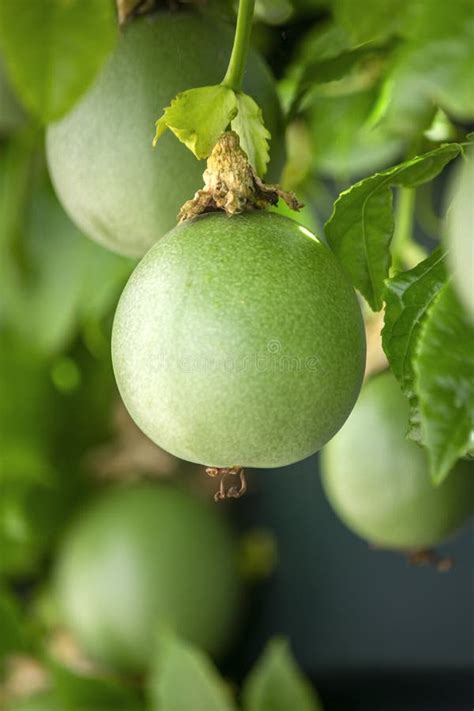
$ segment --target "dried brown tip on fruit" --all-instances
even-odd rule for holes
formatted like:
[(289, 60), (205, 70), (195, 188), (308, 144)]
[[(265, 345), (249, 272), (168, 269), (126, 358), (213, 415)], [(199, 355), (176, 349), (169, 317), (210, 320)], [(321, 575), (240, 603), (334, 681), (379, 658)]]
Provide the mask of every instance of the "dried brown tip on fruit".
[(450, 556), (442, 556), (432, 549), (423, 549), (421, 550), (413, 551), (406, 556), (411, 565), (420, 566), (429, 566), (434, 568), (439, 572), (447, 572), (451, 570), (454, 564), (454, 559)]
[(292, 210), (300, 210), (303, 206), (292, 192), (286, 191), (279, 186), (264, 183), (256, 174), (248, 159), (247, 155), (241, 147), (238, 135), (232, 131), (228, 131), (222, 134), (212, 151), (207, 161), (207, 167), (203, 175), (204, 187), (196, 192), (194, 197), (183, 205), (178, 216), (179, 223), (207, 212), (223, 211), (229, 216), (252, 210), (264, 209), (277, 204), (281, 197)]
[[(239, 498), (245, 494), (247, 486), (244, 468), (238, 467), (221, 468), (211, 467), (206, 467), (206, 474), (211, 477), (220, 477), (219, 488), (214, 496), (214, 500), (217, 502), (230, 498)], [(231, 484), (228, 488), (229, 477), (238, 477), (238, 485)]]

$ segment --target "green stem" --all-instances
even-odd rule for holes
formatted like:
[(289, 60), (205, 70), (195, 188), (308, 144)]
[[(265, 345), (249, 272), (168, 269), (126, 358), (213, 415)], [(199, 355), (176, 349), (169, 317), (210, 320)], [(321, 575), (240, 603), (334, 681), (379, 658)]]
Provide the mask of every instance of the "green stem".
[(237, 92), (241, 90), (250, 40), (254, 10), (255, 0), (240, 0), (234, 42), (228, 68), (224, 78), (222, 84)]
[(398, 192), (398, 199), (396, 208), (395, 223), (395, 230), (392, 242), (392, 249), (393, 261), (392, 266), (395, 271), (412, 268), (426, 257), (426, 252), (413, 240), (415, 203), (416, 197), (416, 189), (401, 187)]

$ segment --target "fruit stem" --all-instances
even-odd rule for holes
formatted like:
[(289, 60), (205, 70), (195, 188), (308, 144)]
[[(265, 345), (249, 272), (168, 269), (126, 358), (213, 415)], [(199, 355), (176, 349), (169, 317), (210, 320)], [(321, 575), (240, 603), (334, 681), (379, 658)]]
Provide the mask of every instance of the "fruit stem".
[(401, 187), (398, 192), (398, 197), (396, 209), (395, 228), (394, 236), (392, 242), (392, 251), (393, 259), (392, 266), (395, 272), (404, 269), (411, 269), (426, 257), (425, 251), (413, 240), (415, 202), (416, 198), (416, 189)]
[(241, 90), (244, 75), (247, 56), (249, 48), (254, 10), (255, 0), (240, 0), (234, 42), (228, 67), (224, 78), (222, 84), (237, 92)]

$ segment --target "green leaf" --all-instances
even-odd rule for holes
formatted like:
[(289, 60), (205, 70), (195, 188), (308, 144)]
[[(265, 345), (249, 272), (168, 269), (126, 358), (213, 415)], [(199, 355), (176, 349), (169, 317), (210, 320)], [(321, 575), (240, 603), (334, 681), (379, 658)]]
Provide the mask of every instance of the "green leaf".
[(414, 361), (422, 325), (432, 303), (446, 282), (446, 256), (440, 248), (413, 269), (398, 274), (386, 282), (384, 326), (382, 333), (382, 344), (393, 372), (410, 402), (410, 429), (409, 436), (416, 441), (421, 442), (418, 405), (414, 387)]
[(52, 673), (54, 689), (59, 699), (69, 711), (145, 711), (135, 691), (126, 686), (122, 682), (110, 677), (103, 677), (81, 676), (56, 662), (50, 662), (50, 669)]
[(10, 78), (20, 97), (31, 111), (45, 121), (57, 119), (70, 109), (91, 83), (112, 49), (117, 35), (114, 7), (112, 0), (42, 0), (38, 2), (3, 0), (0, 4), (0, 40)]
[(358, 44), (375, 39), (379, 39), (399, 33), (405, 24), (408, 0), (364, 0), (363, 5), (353, 0), (333, 0), (334, 15), (335, 19), (350, 35), (353, 41)]
[(462, 162), (454, 178), (452, 189), (452, 202), (447, 215), (447, 243), (449, 248), (448, 259), (453, 275), (454, 285), (457, 291), (458, 296), (470, 315), (474, 320), (474, 291), (473, 278), (474, 256), (474, 236), (473, 232), (474, 220), (473, 202), (474, 190), (474, 150), (470, 149), (466, 153), (466, 161)]
[(333, 213), (325, 226), (326, 234), (329, 242), (355, 286), (366, 299), (373, 310), (381, 310), (384, 281), (388, 276), (391, 259), (389, 249), (394, 230), (394, 221), (391, 190), (392, 186), (416, 187), (436, 177), (450, 161), (460, 153), (461, 147), (457, 144), (448, 144), (358, 182), (339, 196), (334, 205)]
[(168, 128), (191, 150), (198, 159), (203, 159), (209, 156), (218, 139), (235, 117), (238, 109), (237, 99), (233, 90), (222, 85), (196, 88), (178, 94), (164, 111), (163, 115), (156, 123), (156, 134), (153, 142), (155, 146), (163, 132)]
[(424, 127), (434, 107), (438, 106), (460, 119), (468, 121), (474, 117), (474, 92), (472, 86), (472, 79), (474, 72), (474, 28), (472, 0), (455, 0), (445, 3), (434, 0), (409, 3), (406, 30), (408, 37), (394, 59), (393, 67), (388, 76), (383, 110), (378, 113), (383, 114), (383, 120), (395, 129), (414, 134)]
[(283, 640), (277, 639), (269, 643), (262, 656), (246, 680), (243, 691), (244, 711), (288, 711), (294, 709), (300, 711), (322, 711), (322, 706), (314, 690), (298, 668), (289, 650), (287, 642)]
[(292, 118), (298, 111), (304, 99), (309, 91), (318, 84), (323, 84), (339, 80), (346, 76), (361, 60), (371, 55), (381, 52), (370, 45), (349, 50), (346, 50), (335, 56), (310, 61), (304, 66), (294, 89), (294, 95), (288, 112), (289, 118)]
[(162, 634), (159, 645), (158, 654), (151, 672), (149, 683), (149, 696), (152, 711), (236, 711), (236, 708), (230, 694), (229, 690), (206, 655), (188, 643), (181, 640), (171, 633)]
[(419, 401), (423, 439), (428, 451), (431, 475), (435, 483), (441, 483), (446, 477), (458, 458), (468, 453), (474, 429), (474, 327), (468, 320), (456, 296), (452, 285), (448, 283), (439, 294), (431, 308), (420, 335), (417, 357), (414, 364), (416, 376), (415, 389)]
[(262, 177), (265, 173), (269, 159), (269, 142), (271, 135), (264, 125), (262, 111), (254, 100), (249, 96), (240, 92), (237, 94), (238, 112), (231, 124), (231, 128), (239, 135), (241, 148), (246, 152), (249, 161), (256, 171), (258, 175)]

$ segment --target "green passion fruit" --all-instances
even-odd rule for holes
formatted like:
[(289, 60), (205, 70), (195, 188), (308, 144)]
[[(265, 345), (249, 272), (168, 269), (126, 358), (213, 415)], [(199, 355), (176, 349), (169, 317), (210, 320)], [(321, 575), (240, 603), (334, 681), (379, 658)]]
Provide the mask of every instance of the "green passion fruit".
[[(158, 12), (154, 16), (134, 20), (123, 31), (116, 50), (90, 91), (66, 117), (50, 126), (47, 132), (47, 153), (50, 172), (57, 193), (65, 209), (85, 234), (112, 250), (130, 256), (142, 256), (154, 242), (175, 226), (179, 209), (201, 186), (205, 163), (199, 160), (168, 131), (153, 151), (154, 122), (178, 92), (197, 86), (216, 84), (222, 79), (232, 46), (232, 28), (210, 18), (183, 12), (174, 13)], [(257, 101), (263, 112), (265, 122), (272, 135), (269, 179), (278, 180), (284, 157), (282, 116), (272, 77), (260, 57), (251, 50), (243, 89)]]
[(463, 524), (474, 512), (474, 462), (460, 461), (442, 485), (434, 486), (430, 478), (426, 453), (421, 447), (406, 439), (408, 416), (408, 403), (392, 374), (386, 372), (376, 376), (364, 386), (356, 406), (343, 428), (323, 451), (323, 484), (329, 501), (346, 525), (363, 538), (376, 545), (387, 548), (409, 550), (428, 548), (441, 542)]
[(87, 509), (66, 536), (58, 557), (55, 580), (59, 606), (65, 622), (91, 656), (112, 666), (132, 670), (145, 669), (152, 655), (159, 630), (166, 626), (214, 655), (220, 653), (228, 641), (238, 614), (240, 590), (235, 539), (216, 509), (186, 493), (163, 484), (142, 484), (109, 492)]
[(365, 362), (365, 342), (362, 318), (356, 297), (331, 250), (305, 228), (279, 214), (255, 211), (227, 218), (222, 212), (205, 215), (183, 222), (152, 248), (134, 271), (123, 293), (116, 312), (112, 340), (114, 370), (121, 395), (134, 421), (155, 443), (180, 458), (213, 467), (278, 467), (300, 460), (321, 448), (339, 429), (351, 411), (360, 390)]

